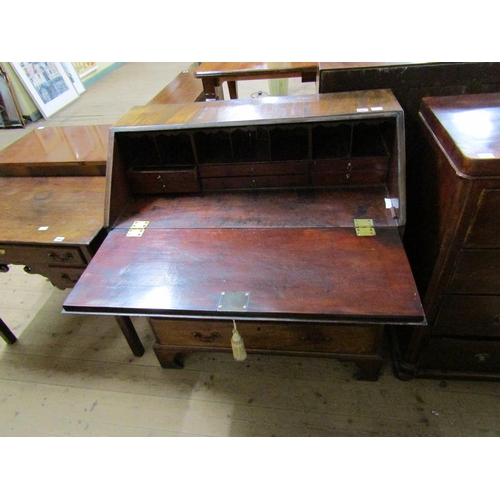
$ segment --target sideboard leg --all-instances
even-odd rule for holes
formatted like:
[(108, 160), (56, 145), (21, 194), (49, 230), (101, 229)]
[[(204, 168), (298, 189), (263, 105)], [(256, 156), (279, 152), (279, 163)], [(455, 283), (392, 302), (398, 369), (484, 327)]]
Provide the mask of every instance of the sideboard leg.
[(135, 356), (140, 357), (144, 354), (145, 350), (129, 316), (115, 316), (115, 318), (132, 351)]
[(4, 339), (7, 344), (14, 344), (17, 340), (17, 338), (8, 327), (2, 319), (0, 319), (0, 336)]

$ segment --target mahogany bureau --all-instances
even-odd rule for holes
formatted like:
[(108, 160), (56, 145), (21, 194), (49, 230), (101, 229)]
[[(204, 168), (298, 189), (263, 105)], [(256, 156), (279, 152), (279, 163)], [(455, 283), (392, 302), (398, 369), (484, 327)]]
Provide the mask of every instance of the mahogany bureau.
[(111, 128), (110, 157), (107, 176), (105, 221), (109, 234), (62, 306), (67, 312), (148, 317), (156, 338), (155, 353), (163, 367), (181, 367), (184, 355), (196, 350), (231, 351), (231, 335), (235, 322), (249, 353), (327, 356), (355, 362), (361, 379), (376, 380), (382, 365), (381, 351), (386, 324), (421, 324), (426, 321), (400, 237), (405, 223), (404, 130), (403, 111), (390, 91), (375, 91), (168, 105), (151, 105), (134, 108)]
[(429, 324), (424, 327), (398, 328), (394, 340), (396, 371), (400, 378), (425, 377), (487, 379), (500, 379), (500, 234), (498, 222), (500, 211), (500, 93), (439, 97), (427, 97), (421, 102), (420, 116), (422, 129), (428, 143), (421, 151), (421, 174), (428, 180), (418, 207), (421, 222), (407, 228), (409, 240), (419, 243), (412, 265)]

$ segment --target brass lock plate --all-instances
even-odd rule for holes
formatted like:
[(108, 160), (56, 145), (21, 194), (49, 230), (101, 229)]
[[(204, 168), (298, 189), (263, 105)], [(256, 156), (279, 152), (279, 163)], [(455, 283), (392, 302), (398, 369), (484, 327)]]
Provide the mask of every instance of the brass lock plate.
[(224, 312), (230, 311), (231, 312), (246, 312), (248, 308), (248, 304), (249, 300), (250, 292), (225, 291), (226, 292), (221, 292), (218, 305), (217, 307), (217, 311)]

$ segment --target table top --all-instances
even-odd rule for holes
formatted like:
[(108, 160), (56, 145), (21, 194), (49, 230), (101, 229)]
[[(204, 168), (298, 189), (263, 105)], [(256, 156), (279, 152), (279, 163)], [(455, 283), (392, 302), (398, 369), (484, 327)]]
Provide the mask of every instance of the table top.
[(89, 244), (103, 227), (105, 181), (105, 177), (93, 176), (91, 177), (0, 177), (0, 243), (58, 244)]
[(440, 63), (424, 62), (319, 62), (318, 67), (319, 71), (332, 70), (349, 70), (364, 69), (379, 68), (401, 66), (428, 65), (429, 64), (438, 64)]
[(459, 174), (465, 176), (500, 176), (500, 93), (485, 93), (454, 96), (430, 97), (423, 98), (420, 111), (422, 119), (432, 131), (453, 161)]
[(258, 77), (264, 74), (266, 78), (270, 74), (276, 74), (274, 75), (296, 73), (297, 77), (304, 73), (317, 72), (318, 62), (203, 62), (196, 71), (196, 76), (199, 78), (209, 77), (213, 78), (234, 77)]
[(86, 125), (84, 126), (62, 126), (37, 128), (25, 135), (20, 139), (0, 151), (0, 176), (80, 176), (105, 175), (110, 125)]

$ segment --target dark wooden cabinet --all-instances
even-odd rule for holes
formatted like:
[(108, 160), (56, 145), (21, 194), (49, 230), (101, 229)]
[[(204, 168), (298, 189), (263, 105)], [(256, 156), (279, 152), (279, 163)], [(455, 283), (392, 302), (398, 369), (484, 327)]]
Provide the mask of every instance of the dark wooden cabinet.
[(182, 356), (194, 350), (230, 350), (233, 319), (244, 338), (248, 352), (328, 356), (353, 361), (360, 367), (360, 378), (377, 379), (382, 363), (383, 332), (385, 324), (422, 324), (425, 319), (401, 239), (406, 215), (403, 111), (389, 90), (338, 94), (194, 103), (178, 106), (149, 106), (134, 108), (111, 129), (111, 163), (108, 170), (105, 218), (109, 234), (63, 305), (67, 311), (124, 316), (147, 315), (157, 339), (155, 350), (162, 367), (180, 367)]
[(498, 215), (500, 211), (500, 93), (425, 98), (422, 102), (420, 114), (422, 130), (427, 142), (421, 151), (421, 174), (428, 180), (419, 203), (420, 223), (407, 227), (406, 239), (414, 257), (411, 262), (423, 302), (429, 325), (425, 327), (398, 329), (394, 337), (396, 371), (401, 378), (426, 377), (487, 379), (500, 379), (500, 233), (498, 229)]

